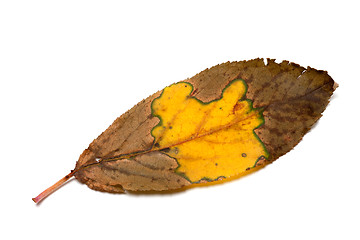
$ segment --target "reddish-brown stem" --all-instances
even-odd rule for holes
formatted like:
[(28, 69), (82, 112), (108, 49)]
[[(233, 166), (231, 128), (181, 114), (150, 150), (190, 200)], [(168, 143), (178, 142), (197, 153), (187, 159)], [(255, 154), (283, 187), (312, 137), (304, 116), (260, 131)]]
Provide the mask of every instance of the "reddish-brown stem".
[(48, 188), (37, 196), (37, 197), (31, 199), (36, 203), (38, 203), (44, 199), (48, 196), (55, 191), (66, 182), (74, 175), (75, 171), (71, 171), (70, 173), (61, 179), (53, 185), (52, 186)]

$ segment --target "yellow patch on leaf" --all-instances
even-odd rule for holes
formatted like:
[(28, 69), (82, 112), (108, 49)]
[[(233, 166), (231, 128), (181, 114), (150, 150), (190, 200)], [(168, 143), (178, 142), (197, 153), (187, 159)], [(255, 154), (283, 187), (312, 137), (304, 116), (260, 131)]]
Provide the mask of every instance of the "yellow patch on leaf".
[(245, 82), (241, 80), (234, 80), (224, 89), (220, 99), (205, 103), (195, 98), (190, 96), (193, 89), (191, 84), (184, 82), (177, 83), (165, 88), (160, 97), (154, 100), (152, 104), (153, 115), (159, 117), (161, 121), (152, 131), (154, 138), (154, 150), (167, 150), (166, 154), (178, 160), (179, 166), (176, 172), (186, 177), (192, 182), (198, 182), (203, 179), (214, 180), (220, 177), (230, 177), (241, 173), (254, 166), (260, 157), (268, 157), (268, 153), (259, 138), (254, 134), (254, 129), (260, 126), (263, 122), (262, 112), (258, 109), (253, 109), (251, 100), (242, 100), (247, 90)]

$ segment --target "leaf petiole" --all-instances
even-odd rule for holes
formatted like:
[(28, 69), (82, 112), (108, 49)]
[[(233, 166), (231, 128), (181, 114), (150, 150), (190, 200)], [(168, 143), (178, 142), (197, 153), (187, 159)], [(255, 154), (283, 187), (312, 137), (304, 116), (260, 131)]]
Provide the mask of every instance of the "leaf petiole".
[(71, 171), (70, 173), (61, 179), (53, 185), (48, 188), (38, 195), (37, 197), (31, 199), (36, 203), (38, 203), (44, 199), (48, 196), (55, 191), (65, 183), (72, 177), (73, 177), (76, 171)]

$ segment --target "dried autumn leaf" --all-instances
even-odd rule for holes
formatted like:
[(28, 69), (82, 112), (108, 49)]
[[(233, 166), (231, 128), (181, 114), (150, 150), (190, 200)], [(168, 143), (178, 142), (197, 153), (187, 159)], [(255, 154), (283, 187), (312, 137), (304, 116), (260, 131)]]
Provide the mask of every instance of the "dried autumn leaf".
[(273, 161), (293, 148), (320, 117), (337, 85), (325, 71), (319, 71), (309, 67), (306, 69), (296, 64), (285, 61), (279, 64), (269, 58), (266, 65), (262, 58), (248, 61), (225, 63), (206, 70), (187, 80), (171, 85), (142, 101), (120, 117), (90, 145), (81, 155), (73, 171), (54, 185), (33, 199), (37, 203), (73, 176), (95, 190), (117, 193), (127, 191), (158, 191), (178, 189), (192, 184), (209, 182), (233, 177), (253, 168)]

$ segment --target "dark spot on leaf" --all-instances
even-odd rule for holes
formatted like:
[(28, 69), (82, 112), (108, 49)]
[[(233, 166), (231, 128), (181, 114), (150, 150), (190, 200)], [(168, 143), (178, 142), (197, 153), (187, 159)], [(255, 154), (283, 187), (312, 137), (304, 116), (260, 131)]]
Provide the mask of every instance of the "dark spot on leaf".
[(246, 157), (248, 155), (246, 153), (242, 153), (242, 157)]
[(246, 171), (249, 171), (250, 169), (251, 168), (247, 168)]
[(156, 148), (160, 147), (160, 144), (159, 143), (155, 143), (154, 145)]
[(164, 148), (166, 149), (162, 149), (161, 151), (166, 153), (170, 151), (170, 148)]
[(218, 163), (215, 163), (215, 166), (218, 166)]

